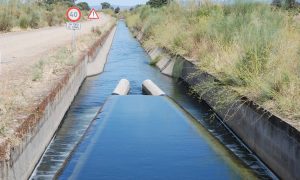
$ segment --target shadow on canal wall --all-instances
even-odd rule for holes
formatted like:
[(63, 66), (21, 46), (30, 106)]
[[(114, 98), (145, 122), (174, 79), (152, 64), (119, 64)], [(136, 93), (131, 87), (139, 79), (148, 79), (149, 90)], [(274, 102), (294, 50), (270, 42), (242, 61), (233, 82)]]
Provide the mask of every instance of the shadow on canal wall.
[[(103, 69), (100, 68), (96, 69), (90, 67), (95, 67), (95, 64), (104, 66), (110, 48), (112, 43), (112, 40), (116, 30), (115, 22), (110, 29), (98, 40), (94, 43), (87, 53), (82, 55), (78, 60), (77, 64), (74, 66), (72, 71), (67, 73), (62, 79), (43, 100), (40, 104), (38, 104), (34, 112), (28, 116), (22, 125), (17, 128), (16, 134), (21, 140), (20, 144), (16, 147), (12, 147), (9, 142), (5, 141), (0, 143), (0, 179), (28, 179), (41, 156), (47, 147), (60, 124), (65, 114), (77, 93), (82, 83), (87, 76), (101, 73)], [(100, 56), (96, 54), (104, 54)]]
[[(210, 106), (221, 119), (253, 152), (281, 178), (286, 179), (300, 179), (300, 173), (299, 169), (300, 165), (300, 132), (292, 126), (280, 118), (245, 97), (241, 97), (238, 101), (224, 103), (221, 108), (218, 107), (219, 101), (229, 96), (234, 97), (238, 97), (237, 93), (233, 91), (229, 91), (221, 86), (215, 86), (202, 94), (198, 94), (199, 97)], [(201, 87), (211, 83), (218, 83), (219, 81), (213, 76), (206, 72), (201, 72), (195, 64), (195, 61), (179, 56), (173, 55), (166, 50), (158, 47), (151, 49), (145, 49), (150, 57), (163, 74), (176, 78), (180, 78), (184, 81), (191, 87), (196, 85)], [(135, 31), (136, 39), (141, 42), (143, 37), (143, 33)]]

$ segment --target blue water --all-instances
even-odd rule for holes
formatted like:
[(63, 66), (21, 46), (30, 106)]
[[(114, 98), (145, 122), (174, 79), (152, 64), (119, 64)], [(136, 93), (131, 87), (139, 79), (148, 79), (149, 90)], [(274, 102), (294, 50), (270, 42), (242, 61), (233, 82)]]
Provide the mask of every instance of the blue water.
[(225, 178), (230, 178), (239, 179), (241, 174), (233, 169), (208, 145), (206, 141), (198, 131), (197, 127), (190, 123), (191, 117), (184, 112), (172, 101), (165, 97), (136, 95), (134, 96), (113, 96), (109, 97), (97, 119), (90, 130), (88, 135), (76, 151), (70, 162), (66, 167), (60, 179), (89, 179), (93, 178), (104, 179), (197, 179), (200, 177)]
[[(248, 177), (263, 178), (268, 179), (275, 178), (272, 173), (258, 160), (256, 156), (249, 151), (245, 147), (220, 121), (213, 116), (213, 113), (205, 104), (198, 102), (198, 100), (188, 95), (188, 90), (184, 83), (175, 80), (160, 73), (158, 69), (149, 65), (149, 58), (138, 42), (133, 38), (124, 22), (120, 21), (117, 26), (117, 30), (108, 59), (103, 74), (86, 79), (65, 117), (63, 122), (55, 137), (45, 153), (32, 176), (33, 179), (51, 179), (59, 170), (61, 180), (72, 176), (74, 168), (86, 158), (88, 146), (93, 143), (101, 126), (105, 132), (107, 127), (102, 127), (103, 120), (101, 117), (105, 112), (100, 113), (92, 124), (85, 135), (81, 138), (90, 123), (122, 77), (129, 80), (131, 84), (131, 89), (130, 94), (135, 95), (142, 94), (141, 85), (145, 79), (151, 79), (177, 103), (194, 117), (188, 120), (192, 126), (191, 130), (197, 130), (198, 145), (186, 149), (187, 154), (193, 153), (198, 155), (198, 158), (190, 158), (185, 163), (199, 164), (188, 169), (182, 176), (188, 178), (189, 176), (187, 172), (192, 172), (201, 174), (202, 178), (215, 179), (240, 179)], [(159, 179), (160, 175), (154, 173), (152, 177), (144, 177), (140, 174), (141, 179)], [(64, 162), (79, 141), (80, 142), (65, 166)], [(110, 178), (115, 179), (123, 179), (123, 177), (117, 174), (111, 174)], [(110, 138), (108, 136), (104, 141), (103, 137), (99, 143), (109, 143)], [(145, 168), (141, 163), (135, 167)], [(109, 158), (101, 165), (105, 166), (109, 160)], [(112, 151), (118, 149), (122, 151), (119, 147), (115, 147)], [(120, 168), (118, 165), (114, 164), (114, 168)], [(163, 169), (172, 172), (174, 169)], [(158, 151), (159, 146), (152, 149)], [(154, 165), (149, 169), (156, 169)], [(132, 158), (127, 161), (136, 161)], [(94, 172), (84, 172), (88, 174)], [(134, 168), (129, 171), (135, 171)], [(124, 142), (126, 145), (126, 138)]]

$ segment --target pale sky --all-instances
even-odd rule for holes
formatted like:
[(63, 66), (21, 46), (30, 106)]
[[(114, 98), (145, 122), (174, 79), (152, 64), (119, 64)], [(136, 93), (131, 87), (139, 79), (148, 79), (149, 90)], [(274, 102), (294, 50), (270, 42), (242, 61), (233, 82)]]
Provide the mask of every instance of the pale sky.
[(144, 4), (149, 0), (79, 0), (76, 2), (84, 1), (82, 2), (86, 2), (91, 6), (99, 5), (103, 2), (108, 2), (113, 5), (128, 6), (133, 6), (139, 4)]
[[(99, 5), (103, 2), (108, 2), (113, 5), (126, 6), (134, 6), (138, 4), (144, 4), (149, 0), (78, 0), (75, 2), (87, 2), (90, 6), (94, 6)], [(249, 1), (253, 1), (268, 2), (272, 2), (272, 0), (247, 0)], [(225, 1), (223, 0), (212, 0), (215, 1)], [(295, 0), (298, 2), (300, 2), (300, 0)], [(199, 0), (194, 0), (197, 1)]]

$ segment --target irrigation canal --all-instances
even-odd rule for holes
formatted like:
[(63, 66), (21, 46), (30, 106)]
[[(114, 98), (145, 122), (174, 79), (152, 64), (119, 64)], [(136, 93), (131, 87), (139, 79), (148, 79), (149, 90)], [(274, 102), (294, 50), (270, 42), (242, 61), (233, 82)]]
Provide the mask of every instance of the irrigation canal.
[[(168, 179), (238, 179), (253, 178), (276, 179), (272, 172), (253, 154), (214, 116), (212, 112), (207, 106), (189, 95), (188, 90), (184, 83), (161, 74), (157, 68), (149, 65), (149, 58), (141, 46), (133, 37), (123, 21), (119, 21), (117, 29), (104, 72), (99, 75), (86, 79), (72, 104), (55, 136), (51, 142), (33, 173), (30, 179), (50, 179), (54, 178), (63, 179)], [(146, 79), (150, 79), (154, 82), (171, 98), (142, 96), (141, 84)], [(110, 96), (118, 82), (122, 77), (130, 80), (131, 88), (129, 96)], [(102, 106), (101, 113), (97, 113)]]

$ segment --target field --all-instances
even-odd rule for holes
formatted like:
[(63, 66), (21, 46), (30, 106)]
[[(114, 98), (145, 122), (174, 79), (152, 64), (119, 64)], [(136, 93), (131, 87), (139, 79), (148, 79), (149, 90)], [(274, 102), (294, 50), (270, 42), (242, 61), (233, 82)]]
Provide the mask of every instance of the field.
[[(239, 2), (234, 4), (226, 5), (214, 4), (207, 2), (199, 6), (195, 4), (189, 4), (184, 7), (176, 3), (172, 3), (161, 8), (151, 8), (148, 6), (142, 6), (126, 14), (127, 23), (130, 28), (144, 32), (143, 43), (147, 48), (152, 48), (157, 46), (166, 49), (172, 53), (195, 59), (200, 70), (208, 72), (216, 77), (220, 80), (222, 85), (232, 89), (254, 101), (275, 114), (299, 125), (300, 115), (300, 32), (299, 9), (288, 10), (281, 8), (277, 8), (267, 4), (251, 3), (245, 3)], [(196, 89), (195, 90), (202, 91), (203, 89)]]

